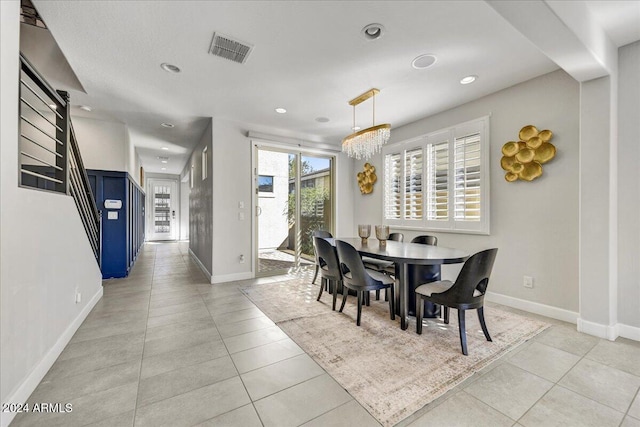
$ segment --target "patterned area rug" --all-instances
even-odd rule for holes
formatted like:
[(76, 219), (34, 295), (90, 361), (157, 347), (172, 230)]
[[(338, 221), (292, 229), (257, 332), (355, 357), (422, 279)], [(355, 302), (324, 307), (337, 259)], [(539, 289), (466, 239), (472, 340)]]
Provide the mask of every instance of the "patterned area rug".
[[(272, 320), (317, 362), (384, 426), (394, 425), (457, 385), (511, 349), (546, 329), (548, 324), (494, 308), (485, 307), (485, 318), (493, 342), (486, 342), (474, 310), (467, 313), (467, 336), (469, 356), (463, 356), (460, 349), (456, 310), (452, 310), (450, 324), (446, 325), (438, 319), (428, 319), (425, 323), (422, 336), (415, 333), (415, 317), (405, 332), (400, 329), (398, 316), (394, 322), (389, 318), (387, 302), (371, 300), (371, 306), (363, 308), (361, 327), (357, 327), (355, 322), (356, 312), (355, 297), (349, 296), (343, 313), (331, 311), (332, 295), (324, 291), (321, 301), (317, 302), (318, 285), (311, 285), (309, 277), (305, 277), (269, 284), (256, 285), (244, 288), (243, 292)], [(337, 309), (342, 300), (339, 294)]]

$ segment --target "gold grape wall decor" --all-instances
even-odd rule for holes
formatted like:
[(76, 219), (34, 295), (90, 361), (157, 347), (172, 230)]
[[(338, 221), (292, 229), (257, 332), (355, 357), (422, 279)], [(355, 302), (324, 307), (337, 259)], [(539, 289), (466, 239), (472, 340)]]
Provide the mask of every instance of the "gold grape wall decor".
[(542, 164), (546, 163), (554, 158), (556, 154), (556, 149), (554, 145), (549, 142), (553, 136), (552, 130), (545, 130), (539, 131), (534, 125), (529, 125), (522, 128), (519, 133), (519, 141), (510, 141), (504, 144), (502, 148), (502, 152), (501, 167), (506, 171), (505, 178), (508, 182), (513, 182), (517, 180), (532, 181), (541, 176), (543, 171)]
[(369, 163), (365, 163), (363, 171), (357, 174), (357, 179), (360, 190), (362, 194), (370, 194), (373, 190), (373, 186), (377, 180), (377, 176), (375, 173), (375, 167)]

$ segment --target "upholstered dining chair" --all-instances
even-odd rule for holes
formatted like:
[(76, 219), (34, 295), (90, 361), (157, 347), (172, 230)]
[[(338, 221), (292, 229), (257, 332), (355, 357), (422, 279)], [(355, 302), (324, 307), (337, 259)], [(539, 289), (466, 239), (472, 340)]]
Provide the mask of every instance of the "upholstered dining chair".
[(339, 311), (342, 312), (346, 303), (349, 288), (356, 291), (357, 303), (357, 317), (356, 324), (360, 327), (362, 307), (365, 299), (365, 294), (368, 295), (369, 291), (383, 289), (390, 289), (391, 297), (389, 301), (390, 319), (395, 320), (394, 305), (394, 290), (393, 288), (394, 280), (388, 276), (377, 271), (365, 269), (362, 259), (354, 247), (347, 243), (336, 239), (336, 244), (338, 255), (340, 268), (343, 279), (343, 300)]
[(314, 242), (314, 254), (316, 262), (315, 269), (315, 271), (313, 279), (311, 283), (314, 284), (318, 274), (320, 266), (318, 262), (318, 258), (316, 249), (315, 248), (315, 242), (314, 238), (316, 237), (327, 238), (331, 238), (333, 237), (331, 233), (327, 231), (321, 230), (315, 230), (312, 234), (312, 239)]
[(483, 308), (483, 302), (492, 269), (498, 249), (494, 248), (485, 250), (472, 255), (464, 264), (455, 282), (446, 280), (427, 283), (416, 288), (416, 332), (421, 335), (422, 331), (423, 305), (421, 301), (426, 300), (444, 306), (444, 323), (449, 324), (449, 311), (451, 307), (458, 310), (459, 331), (462, 353), (468, 356), (465, 326), (465, 311), (471, 309), (477, 309), (478, 317), (484, 334), (487, 341), (492, 341), (485, 323)]
[(333, 294), (332, 308), (335, 312), (336, 306), (337, 295), (342, 286), (343, 279), (336, 250), (336, 248), (323, 238), (319, 237), (314, 237), (314, 242), (316, 254), (320, 268), (319, 269), (321, 276), (321, 281), (319, 293), (317, 297), (317, 302), (321, 298), (325, 285)]
[[(364, 256), (366, 257), (362, 257), (365, 267), (371, 269), (385, 273), (391, 275), (395, 274), (395, 270), (394, 263), (389, 261), (374, 258)], [(395, 233), (390, 233), (388, 240), (403, 242), (404, 240), (404, 234), (397, 232)], [(376, 300), (380, 300), (380, 290), (376, 290)], [(388, 295), (385, 291), (385, 301), (388, 301)]]

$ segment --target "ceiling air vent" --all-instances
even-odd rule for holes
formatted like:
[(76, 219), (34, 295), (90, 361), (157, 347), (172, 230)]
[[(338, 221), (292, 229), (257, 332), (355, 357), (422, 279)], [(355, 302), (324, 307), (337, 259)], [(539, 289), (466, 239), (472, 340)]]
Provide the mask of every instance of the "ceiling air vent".
[(209, 51), (212, 55), (217, 56), (236, 62), (243, 64), (245, 63), (254, 46), (246, 43), (235, 40), (228, 36), (218, 33), (214, 33), (212, 42)]

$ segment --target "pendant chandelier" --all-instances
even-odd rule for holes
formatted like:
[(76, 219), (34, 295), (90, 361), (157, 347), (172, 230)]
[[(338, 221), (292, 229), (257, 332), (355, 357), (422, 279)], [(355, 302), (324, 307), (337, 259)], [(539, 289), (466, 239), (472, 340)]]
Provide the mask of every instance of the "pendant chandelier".
[(363, 130), (358, 131), (344, 138), (342, 142), (342, 150), (350, 157), (367, 160), (375, 154), (381, 151), (382, 145), (387, 143), (390, 137), (390, 124), (375, 125), (375, 96), (380, 90), (373, 88), (348, 102), (353, 106), (353, 129), (355, 130), (356, 123), (355, 116), (355, 106), (373, 97), (373, 113), (372, 126)]

